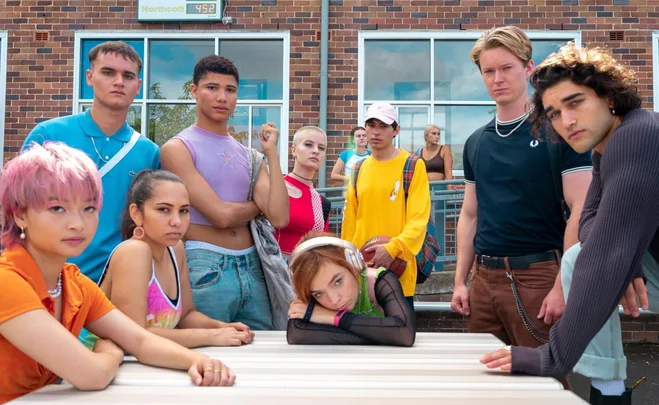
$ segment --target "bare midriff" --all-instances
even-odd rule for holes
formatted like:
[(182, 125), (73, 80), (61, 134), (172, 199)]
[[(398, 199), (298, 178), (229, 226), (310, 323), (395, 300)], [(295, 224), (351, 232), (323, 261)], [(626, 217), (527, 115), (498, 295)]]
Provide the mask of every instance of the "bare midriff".
[(227, 249), (234, 250), (242, 250), (254, 246), (254, 241), (250, 230), (247, 224), (239, 227), (229, 228), (217, 228), (212, 226), (191, 224), (188, 229), (185, 235), (185, 240), (190, 241), (199, 241), (207, 243)]

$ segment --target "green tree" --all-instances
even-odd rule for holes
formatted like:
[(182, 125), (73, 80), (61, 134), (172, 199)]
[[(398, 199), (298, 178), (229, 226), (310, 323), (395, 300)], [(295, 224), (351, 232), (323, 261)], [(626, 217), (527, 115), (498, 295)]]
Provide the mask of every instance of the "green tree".
[[(175, 104), (161, 104), (151, 103), (148, 107), (148, 137), (159, 145), (163, 145), (166, 141), (194, 123), (196, 118), (196, 105), (187, 103)], [(149, 98), (153, 100), (164, 100), (167, 98), (163, 96), (160, 83), (154, 83), (149, 88)], [(248, 135), (247, 131), (236, 132), (233, 126), (228, 126), (228, 133), (240, 142), (246, 141)], [(190, 86), (192, 83), (192, 79), (182, 85), (182, 95), (177, 99), (182, 100), (192, 100)]]

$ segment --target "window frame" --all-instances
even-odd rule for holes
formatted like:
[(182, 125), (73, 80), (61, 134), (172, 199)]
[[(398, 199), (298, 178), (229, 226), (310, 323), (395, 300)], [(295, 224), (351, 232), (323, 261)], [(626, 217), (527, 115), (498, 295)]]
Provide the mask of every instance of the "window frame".
[(6, 99), (7, 67), (8, 35), (7, 31), (0, 31), (0, 108), (0, 117), (3, 117), (0, 121), (0, 150), (4, 157), (5, 132), (6, 112)]
[[(434, 121), (435, 113), (435, 106), (496, 106), (494, 101), (467, 101), (435, 100), (435, 88), (434, 84), (435, 72), (435, 41), (475, 41), (483, 34), (484, 30), (455, 31), (446, 30), (442, 31), (360, 31), (358, 41), (358, 121), (360, 125), (364, 122), (365, 112), (365, 106), (377, 101), (389, 102), (397, 108), (402, 107), (427, 106), (429, 119)], [(369, 40), (430, 40), (430, 99), (421, 101), (397, 100), (369, 100), (364, 98), (365, 92), (365, 43)], [(577, 46), (581, 47), (581, 31), (548, 31), (524, 30), (531, 40), (574, 40)], [(463, 170), (453, 170), (453, 177), (464, 176)], [(655, 110), (659, 104), (655, 96)]]
[[(131, 31), (120, 30), (116, 31), (75, 31), (74, 44), (73, 112), (80, 112), (80, 104), (91, 104), (92, 100), (79, 98), (84, 72), (81, 72), (81, 45), (83, 40), (113, 38), (131, 40), (144, 40), (143, 80), (142, 89), (143, 99), (134, 101), (133, 105), (141, 105), (141, 134), (148, 134), (148, 105), (153, 104), (195, 104), (194, 99), (190, 100), (168, 99), (161, 100), (149, 99), (148, 85), (149, 44), (149, 40), (214, 40), (215, 55), (219, 49), (219, 42), (223, 40), (282, 40), (283, 54), (282, 89), (282, 99), (272, 100), (238, 100), (236, 107), (244, 106), (253, 107), (279, 107), (281, 111), (281, 121), (279, 151), (280, 156), (289, 156), (289, 135), (290, 75), (290, 31), (264, 32), (209, 32), (187, 31)], [(283, 173), (288, 173), (288, 159), (281, 158), (280, 165)]]
[(653, 80), (652, 84), (653, 88), (653, 107), (654, 111), (659, 112), (659, 30), (652, 31), (652, 52)]

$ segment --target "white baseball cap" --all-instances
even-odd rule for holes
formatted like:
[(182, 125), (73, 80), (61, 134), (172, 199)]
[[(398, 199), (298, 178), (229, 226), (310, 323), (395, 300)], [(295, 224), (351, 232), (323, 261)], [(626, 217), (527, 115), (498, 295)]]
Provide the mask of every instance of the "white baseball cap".
[(377, 119), (386, 124), (390, 125), (394, 122), (398, 122), (397, 112), (395, 108), (390, 104), (385, 102), (376, 102), (369, 106), (366, 114), (365, 121), (372, 119)]

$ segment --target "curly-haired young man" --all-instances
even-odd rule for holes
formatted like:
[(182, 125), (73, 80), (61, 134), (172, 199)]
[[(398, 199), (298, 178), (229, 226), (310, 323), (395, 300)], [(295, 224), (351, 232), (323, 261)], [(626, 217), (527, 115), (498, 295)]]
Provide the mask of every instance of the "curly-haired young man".
[(593, 151), (593, 177), (582, 214), (579, 235), (580, 243), (568, 250), (563, 258), (561, 273), (567, 302), (561, 321), (551, 330), (549, 343), (537, 349), (514, 347), (509, 351), (504, 349), (486, 356), (481, 360), (491, 368), (498, 367), (515, 372), (560, 377), (566, 375), (572, 368), (592, 378), (591, 404), (631, 404), (631, 391), (624, 387), (626, 360), (622, 351), (620, 324), (617, 309), (619, 300), (638, 317), (637, 293), (643, 308), (659, 309), (659, 161), (659, 113), (642, 110), (633, 72), (616, 61), (608, 51), (597, 48), (579, 48), (569, 43), (538, 66), (533, 76), (535, 113), (534, 128), (556, 133), (577, 152)]

